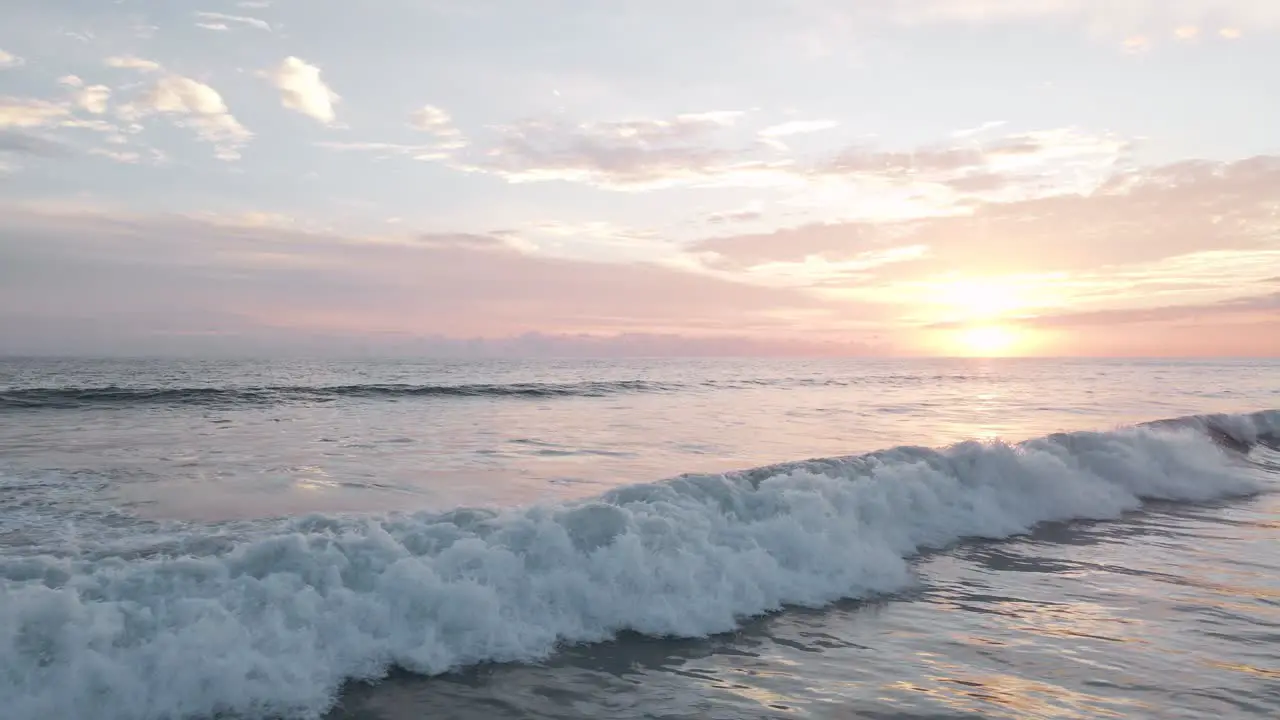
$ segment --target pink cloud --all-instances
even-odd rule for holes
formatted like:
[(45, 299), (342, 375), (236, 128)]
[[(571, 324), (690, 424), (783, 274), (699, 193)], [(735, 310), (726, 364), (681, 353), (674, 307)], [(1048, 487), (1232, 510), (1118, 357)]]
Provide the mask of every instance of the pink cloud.
[(1255, 249), (1275, 246), (1274, 206), (1280, 181), (1280, 157), (1261, 157), (1227, 163), (1195, 161), (1117, 173), (1098, 190), (1088, 195), (1057, 195), (1015, 202), (976, 204), (970, 214), (890, 223), (859, 222), (804, 226), (767, 233), (717, 237), (701, 241), (695, 249), (716, 253), (724, 263), (739, 264), (798, 260), (811, 255), (841, 257), (887, 245), (927, 245), (932, 252), (916, 261), (893, 266), (892, 271), (915, 275), (958, 268), (989, 272), (1079, 271), (1110, 265), (1153, 261), (1202, 250)]
[(693, 350), (700, 342), (764, 346), (796, 336), (781, 311), (816, 307), (818, 301), (797, 291), (764, 288), (654, 265), (591, 263), (531, 255), (498, 236), (454, 234), (372, 239), (306, 233), (265, 225), (221, 224), (181, 217), (151, 218), (96, 213), (58, 214), (10, 211), (0, 221), (0, 266), (24, 270), (7, 278), (0, 292), (7, 326), (32, 328), (22, 317), (48, 320), (102, 317), (129, 328), (133, 337), (157, 327), (182, 328), (181, 318), (215, 316), (218, 322), (190, 328), (232, 335), (275, 327), (282, 333), (377, 337), (509, 337), (532, 331), (551, 334), (678, 336)]

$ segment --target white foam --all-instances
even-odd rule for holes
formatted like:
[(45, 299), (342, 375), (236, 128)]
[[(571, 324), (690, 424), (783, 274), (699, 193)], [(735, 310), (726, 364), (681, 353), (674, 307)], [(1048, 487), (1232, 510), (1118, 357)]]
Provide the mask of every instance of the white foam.
[[(1046, 520), (1113, 518), (1151, 498), (1194, 501), (1255, 492), (1267, 482), (1194, 429), (1147, 428), (1105, 433), (1076, 433), (1015, 445), (967, 443), (941, 451), (904, 448), (862, 457), (804, 463), (733, 475), (694, 476), (613, 491), (592, 502), (500, 512), (481, 511), (360, 521), (315, 516), (281, 525), (273, 535), (202, 553), (127, 559), (0, 555), (0, 696), (8, 719), (94, 717), (100, 720), (205, 717), (221, 712), (245, 716), (318, 717), (328, 708), (344, 680), (378, 678), (393, 664), (427, 675), (483, 661), (522, 661), (547, 655), (558, 643), (602, 640), (625, 628), (656, 635), (698, 636), (732, 629), (743, 618), (794, 604), (811, 606), (903, 588), (912, 581), (908, 557), (968, 537), (1007, 537)], [(1246, 440), (1280, 428), (1280, 414), (1234, 417), (1219, 426)]]

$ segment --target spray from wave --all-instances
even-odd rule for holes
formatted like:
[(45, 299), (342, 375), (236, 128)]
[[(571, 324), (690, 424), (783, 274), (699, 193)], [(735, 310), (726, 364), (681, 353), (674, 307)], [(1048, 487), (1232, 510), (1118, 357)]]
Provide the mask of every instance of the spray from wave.
[(242, 539), (207, 543), (195, 529), (151, 551), (116, 557), (98, 552), (60, 556), (0, 551), (0, 691), (7, 718), (93, 717), (97, 718), (318, 717), (330, 706), (344, 682), (379, 678), (394, 666), (429, 675), (476, 663), (531, 660), (551, 654), (559, 644), (606, 640), (624, 629), (659, 636), (700, 636), (733, 629), (743, 618), (794, 605), (814, 606), (903, 589), (912, 582), (910, 557), (967, 538), (1005, 538), (1047, 521), (1113, 518), (1150, 500), (1200, 501), (1260, 492), (1276, 478), (1248, 455), (1258, 444), (1278, 446), (1280, 411), (1251, 415), (1206, 417), (1111, 432), (1062, 434), (1016, 444), (964, 443), (943, 450), (903, 447), (859, 457), (818, 460), (721, 475), (687, 476), (655, 484), (620, 488), (588, 502), (504, 511), (474, 510), (376, 519), (304, 518), (259, 528)]

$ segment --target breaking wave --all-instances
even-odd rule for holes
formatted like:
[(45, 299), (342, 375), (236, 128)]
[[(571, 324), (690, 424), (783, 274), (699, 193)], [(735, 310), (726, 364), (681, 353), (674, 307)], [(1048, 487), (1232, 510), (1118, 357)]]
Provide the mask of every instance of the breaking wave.
[(943, 449), (902, 447), (862, 456), (809, 461), (720, 475), (689, 475), (653, 484), (618, 488), (590, 501), (555, 506), (357, 519), (317, 516), (266, 524), (208, 543), (210, 528), (190, 527), (147, 550), (115, 555), (98, 548), (68, 555), (0, 546), (0, 690), (7, 718), (93, 717), (97, 718), (320, 717), (346, 681), (380, 679), (392, 666), (430, 675), (477, 663), (535, 660), (562, 644), (605, 640), (626, 629), (656, 636), (700, 636), (734, 629), (742, 619), (794, 605), (809, 606), (897, 591), (913, 583), (910, 559), (922, 550), (943, 548), (963, 538), (1006, 538), (1048, 521), (1114, 518), (1151, 500), (1202, 501), (1262, 492), (1278, 480), (1269, 459), (1280, 446), (1280, 411), (1246, 415), (1201, 417), (1113, 431), (1060, 434), (1015, 444), (966, 442)]

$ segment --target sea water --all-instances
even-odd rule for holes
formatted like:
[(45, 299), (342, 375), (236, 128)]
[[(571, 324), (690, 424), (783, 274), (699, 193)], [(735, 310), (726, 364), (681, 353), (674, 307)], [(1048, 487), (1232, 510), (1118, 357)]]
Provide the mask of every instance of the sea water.
[(752, 360), (353, 362), (0, 360), (0, 690), (5, 718), (634, 718), (1269, 717), (1280, 715), (1280, 558), (1280, 361)]

